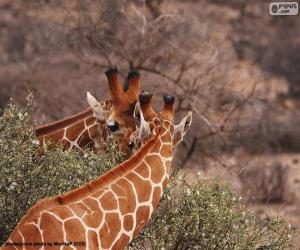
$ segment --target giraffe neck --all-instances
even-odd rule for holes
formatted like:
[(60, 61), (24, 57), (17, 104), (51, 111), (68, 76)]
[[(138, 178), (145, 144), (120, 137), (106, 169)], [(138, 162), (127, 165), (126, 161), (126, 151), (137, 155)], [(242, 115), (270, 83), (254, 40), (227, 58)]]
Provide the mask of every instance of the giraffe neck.
[(90, 108), (76, 114), (57, 121), (56, 121), (43, 125), (40, 126), (35, 129), (35, 133), (37, 137), (45, 136), (46, 135), (52, 133), (57, 130), (62, 129), (87, 117), (92, 115), (93, 113), (92, 109)]
[[(46, 136), (64, 128), (69, 127), (73, 125), (79, 121), (94, 115), (93, 114), (93, 109), (91, 108), (87, 108), (87, 109), (74, 115), (70, 116), (54, 122), (48, 124), (42, 125), (36, 128), (35, 131), (36, 136), (39, 137)], [(99, 103), (99, 105), (106, 113), (110, 113), (111, 111), (112, 106), (111, 101), (110, 99), (106, 99), (106, 100)]]
[(22, 219), (10, 236), (7, 242), (13, 242), (17, 240), (21, 240), (25, 242), (34, 241), (83, 241), (86, 245), (86, 249), (124, 249), (129, 243), (140, 231), (149, 219), (153, 211), (157, 205), (169, 178), (171, 162), (173, 156), (170, 141), (166, 142), (165, 138), (170, 136), (170, 131), (162, 129), (151, 139), (144, 145), (136, 155), (90, 183), (78, 189), (61, 196), (41, 201), (31, 208), (28, 212)]
[(55, 132), (38, 137), (38, 140), (43, 144), (50, 141), (51, 142), (62, 145), (64, 150), (75, 149), (81, 149), (85, 147), (91, 147), (97, 150), (100, 149), (106, 145), (108, 131), (105, 122), (99, 122), (96, 118), (91, 115), (74, 123), (70, 125), (57, 130)]
[[(55, 144), (58, 144), (62, 146), (64, 150), (73, 149), (81, 149), (85, 147), (90, 147), (98, 151), (102, 149), (106, 148), (106, 144), (108, 132), (107, 127), (104, 121), (100, 121), (96, 119), (92, 108), (88, 109), (75, 115), (53, 123), (48, 125), (37, 128), (36, 133), (38, 141), (42, 144), (44, 144), (49, 141)], [(104, 119), (106, 122), (111, 112), (111, 102), (109, 98), (106, 101), (99, 103), (99, 105), (104, 113)]]

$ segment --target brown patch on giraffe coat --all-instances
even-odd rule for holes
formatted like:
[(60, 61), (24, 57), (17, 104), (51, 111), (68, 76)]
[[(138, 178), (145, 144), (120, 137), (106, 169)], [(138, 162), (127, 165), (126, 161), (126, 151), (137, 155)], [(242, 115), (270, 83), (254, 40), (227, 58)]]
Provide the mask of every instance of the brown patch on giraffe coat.
[(163, 189), (166, 188), (167, 185), (169, 181), (168, 177), (166, 177), (163, 182), (162, 185)]
[(136, 172), (141, 175), (141, 176), (145, 178), (149, 178), (150, 176), (149, 168), (143, 161), (142, 164), (141, 162), (135, 170), (135, 172)]
[(171, 144), (169, 145), (162, 145), (162, 147), (160, 151), (160, 154), (163, 156), (161, 157), (169, 158), (167, 157), (172, 157), (173, 154)]
[(68, 139), (73, 141), (74, 140), (75, 140), (80, 133), (85, 129), (84, 121), (82, 120), (78, 122), (71, 126), (66, 128), (66, 135), (65, 135)]
[(95, 145), (94, 144), (94, 142), (90, 139), (88, 130), (86, 130), (78, 137), (77, 142), (78, 146), (81, 148), (82, 148), (88, 145), (91, 146)]
[(124, 216), (123, 219), (123, 225), (125, 230), (127, 231), (131, 231), (133, 227), (133, 219), (132, 215), (128, 214)]
[(101, 136), (101, 140), (104, 142), (106, 142), (108, 138), (108, 132), (107, 125), (105, 124), (103, 125), (101, 125), (101, 129), (102, 133)]
[(67, 241), (73, 242), (76, 241), (80, 241), (84, 242), (86, 241), (85, 236), (85, 229), (84, 227), (78, 219), (74, 218), (64, 222), (64, 225), (66, 233), (66, 237)]
[(49, 140), (56, 141), (62, 139), (64, 135), (64, 130), (59, 130), (44, 136), (45, 140)]
[(97, 201), (93, 199), (89, 198), (84, 198), (86, 199), (82, 200), (83, 203), (88, 206), (91, 210), (95, 211), (99, 210), (99, 206)]
[[(23, 241), (21, 235), (15, 230), (11, 236), (10, 237), (11, 241), (14, 243), (23, 243)], [(18, 249), (21, 249), (19, 250), (23, 249), (23, 246), (16, 246), (18, 245), (14, 246)], [(9, 249), (9, 247), (5, 247), (4, 249)], [(24, 240), (27, 242), (25, 238)], [(13, 249), (13, 247), (10, 248)]]
[(90, 117), (89, 117), (85, 120), (85, 124), (88, 126), (89, 126), (96, 122), (96, 118), (92, 116)]
[(160, 128), (159, 127), (155, 127), (154, 129), (154, 133), (157, 134), (160, 132)]
[(105, 194), (104, 194), (100, 200), (100, 204), (101, 203), (104, 210), (112, 210), (117, 209), (117, 202), (112, 192), (110, 191), (109, 191)]
[(153, 147), (152, 152), (159, 152), (161, 147), (161, 143), (160, 142), (156, 143)]
[(69, 205), (71, 209), (78, 217), (82, 217), (85, 212), (88, 213), (89, 211), (82, 203), (76, 202), (78, 203), (73, 203)]
[(97, 234), (93, 231), (88, 231), (88, 242), (85, 243), (89, 245), (85, 245), (88, 247), (88, 250), (97, 250), (101, 248), (99, 246)]
[(147, 222), (149, 218), (150, 214), (150, 210), (148, 206), (142, 206), (137, 209), (136, 216), (136, 227), (133, 234), (133, 237), (136, 237), (143, 227)]
[(89, 134), (90, 138), (95, 138), (97, 139), (98, 137), (100, 142), (100, 136), (101, 136), (100, 132), (100, 128), (98, 124), (96, 124), (92, 126), (89, 128)]
[(105, 190), (102, 189), (92, 194), (91, 196), (95, 198), (99, 199), (99, 197), (103, 194)]
[(63, 220), (66, 218), (70, 217), (74, 216), (73, 215), (69, 208), (65, 207), (57, 207), (55, 208), (49, 210), (49, 211), (55, 214)]
[(153, 209), (155, 209), (157, 206), (160, 200), (161, 196), (161, 188), (159, 187), (155, 187), (154, 190), (152, 200)]
[[(43, 232), (43, 238), (44, 242), (53, 242), (54, 240), (58, 242), (64, 242), (63, 235), (62, 223), (58, 220), (52, 215), (48, 213), (44, 212), (41, 216), (40, 227)], [(53, 249), (59, 249), (59, 247), (53, 247)], [(33, 237), (34, 241), (36, 241), (35, 237), (34, 239)]]
[(85, 224), (85, 225), (93, 228), (97, 228), (100, 224), (103, 218), (103, 212), (99, 210), (95, 211), (91, 214), (86, 215), (83, 217), (83, 221)]
[(140, 202), (144, 202), (149, 200), (150, 199), (150, 195), (152, 188), (150, 181), (145, 181), (143, 180), (134, 173), (130, 173), (127, 175), (127, 179), (131, 181), (134, 185), (138, 197), (138, 201)]
[[(122, 178), (122, 179), (119, 180), (114, 184), (112, 186), (113, 191), (119, 196), (119, 199), (118, 198), (119, 204), (119, 208), (121, 212), (122, 215), (134, 212), (136, 206), (136, 202), (134, 193), (132, 189), (132, 187), (128, 181)], [(121, 196), (125, 196), (124, 198), (120, 197)]]
[(67, 149), (70, 148), (71, 144), (68, 140), (64, 139), (60, 141), (62, 142), (61, 143), (63, 147), (63, 149)]
[(145, 160), (151, 168), (151, 180), (155, 183), (160, 183), (164, 174), (164, 165), (162, 161), (159, 156), (155, 155), (150, 155), (145, 158)]
[(124, 249), (129, 243), (130, 238), (127, 235), (123, 234), (121, 236), (116, 243), (112, 246), (112, 250), (117, 250)]
[(168, 132), (161, 137), (162, 142), (164, 142), (171, 143), (172, 139), (170, 132)]
[[(31, 224), (27, 224), (20, 228), (22, 229), (20, 230), (24, 237), (24, 241), (27, 242), (42, 242), (42, 238), (40, 232), (36, 226)], [(26, 249), (31, 250), (37, 249), (37, 247), (35, 246), (27, 246)]]
[(110, 248), (112, 244), (115, 239), (121, 228), (121, 225), (118, 214), (116, 213), (107, 213), (105, 216), (105, 222), (106, 222), (102, 228), (100, 230), (100, 235), (101, 243), (103, 248)]
[[(64, 245), (63, 250), (72, 250), (74, 249), (69, 246), (65, 246)], [(48, 249), (51, 250), (51, 248)]]

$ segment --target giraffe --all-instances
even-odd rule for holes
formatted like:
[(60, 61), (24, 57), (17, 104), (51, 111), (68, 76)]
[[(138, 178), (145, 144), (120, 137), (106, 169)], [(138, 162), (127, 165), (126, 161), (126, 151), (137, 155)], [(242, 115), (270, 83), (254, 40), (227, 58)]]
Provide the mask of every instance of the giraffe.
[(106, 141), (109, 133), (114, 133), (121, 151), (126, 157), (130, 157), (130, 152), (128, 149), (128, 143), (129, 137), (135, 128), (132, 114), (133, 112), (133, 108), (138, 99), (138, 95), (140, 90), (140, 74), (136, 71), (130, 71), (127, 77), (127, 88), (125, 92), (121, 86), (118, 79), (118, 71), (116, 66), (111, 66), (105, 73), (107, 77), (111, 99), (98, 103), (94, 97), (88, 92), (87, 97), (90, 108), (73, 116), (68, 117), (59, 121), (38, 127), (35, 131), (39, 142), (43, 144), (49, 140), (62, 145), (65, 150), (76, 148), (77, 150), (87, 146), (91, 147), (97, 151), (101, 151), (106, 148)]
[(105, 73), (108, 79), (110, 96), (113, 108), (111, 113), (107, 121), (107, 123), (111, 133), (113, 133), (117, 138), (120, 150), (124, 153), (127, 158), (132, 154), (128, 146), (129, 136), (134, 132), (135, 128), (135, 122), (133, 118), (133, 114), (135, 105), (139, 98), (140, 88), (140, 74), (137, 70), (130, 71), (127, 77), (128, 80), (127, 89), (124, 90), (119, 82), (118, 73), (117, 67), (112, 67)]
[[(135, 107), (134, 113), (137, 135), (142, 131), (150, 134), (139, 150), (129, 159), (87, 184), (66, 194), (41, 200), (28, 211), (18, 224), (0, 250), (17, 249), (38, 249), (25, 244), (35, 242), (56, 243), (57, 247), (45, 245), (39, 249), (86, 249), (90, 250), (97, 249), (124, 249), (137, 235), (150, 218), (152, 213), (158, 204), (164, 189), (168, 183), (174, 147), (181, 141), (191, 123), (192, 115), (190, 111), (176, 127), (172, 124), (174, 98), (170, 96), (164, 96), (164, 107), (162, 112), (156, 113), (149, 107), (149, 98), (142, 94), (140, 100)], [(14, 243), (19, 243), (23, 246), (14, 248)], [(152, 117), (148, 122), (144, 117)], [(145, 126), (150, 129), (144, 130)]]
[(74, 116), (68, 117), (59, 122), (55, 122), (47, 126), (39, 127), (36, 131), (37, 138), (41, 145), (50, 141), (55, 143), (61, 145), (64, 150), (75, 149), (81, 149), (85, 147), (90, 147), (98, 151), (105, 150), (108, 135), (108, 131), (106, 122), (111, 112), (112, 106), (109, 99), (103, 102), (99, 102), (87, 91), (87, 100), (90, 106), (90, 108), (85, 111), (81, 112)]
[(90, 107), (76, 114), (50, 123), (39, 126), (38, 127), (34, 129), (35, 135), (38, 137), (54, 132), (54, 131), (65, 127), (66, 126), (71, 125), (71, 124), (89, 116), (93, 115), (93, 111), (91, 107)]

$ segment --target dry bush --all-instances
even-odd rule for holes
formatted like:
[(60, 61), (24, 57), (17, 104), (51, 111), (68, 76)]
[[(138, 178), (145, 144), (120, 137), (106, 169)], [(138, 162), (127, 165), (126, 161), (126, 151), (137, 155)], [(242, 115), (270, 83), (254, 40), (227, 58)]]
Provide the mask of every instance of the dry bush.
[[(174, 6), (181, 4), (164, 1), (90, 1), (82, 0), (73, 2), (63, 1), (58, 4), (47, 1), (31, 1), (17, 5), (10, 5), (20, 16), (16, 22), (25, 45), (30, 48), (34, 47), (31, 43), (36, 44), (37, 48), (23, 65), (7, 63), (0, 73), (4, 75), (0, 84), (4, 87), (2, 93), (4, 104), (11, 95), (19, 100), (27, 94), (27, 88), (33, 90), (36, 97), (35, 110), (39, 123), (63, 117), (86, 107), (85, 92), (89, 89), (99, 100), (107, 97), (106, 81), (102, 73), (105, 67), (112, 64), (118, 65), (124, 79), (129, 70), (135, 68), (142, 72), (142, 86), (156, 95), (155, 104), (164, 92), (176, 94), (177, 100), (176, 112), (180, 114), (193, 109), (194, 120), (191, 132), (181, 147), (184, 157), (180, 158), (181, 165), (185, 165), (196, 152), (201, 153), (205, 158), (220, 152), (230, 151), (244, 143), (240, 138), (245, 138), (250, 130), (255, 128), (261, 116), (260, 110), (254, 123), (251, 114), (246, 113), (244, 109), (256, 96), (255, 81), (241, 83), (242, 88), (237, 89), (230, 75), (234, 67), (235, 52), (226, 39), (226, 34), (208, 10), (210, 5), (203, 1), (198, 2), (192, 10), (180, 9)], [(153, 2), (157, 6), (154, 14), (151, 8)], [(234, 135), (239, 131), (239, 139)], [(27, 33), (28, 28), (33, 32)], [(10, 29), (11, 34), (16, 33)]]
[(261, 162), (255, 162), (252, 166), (248, 166), (243, 169), (240, 174), (240, 177), (243, 183), (243, 196), (250, 201), (261, 202), (285, 202), (284, 195), (285, 179), (286, 175), (284, 166), (279, 163), (275, 163), (268, 165)]
[[(245, 136), (250, 129), (249, 125), (253, 124), (251, 114), (245, 114), (243, 108), (255, 97), (256, 85), (255, 81), (242, 91), (237, 91), (228, 77), (231, 66), (227, 62), (234, 59), (233, 51), (223, 37), (219, 27), (209, 20), (209, 14), (204, 11), (207, 3), (201, 1), (197, 6), (197, 15), (193, 15), (176, 11), (170, 11), (172, 5), (168, 3), (162, 6), (160, 16), (147, 15), (146, 5), (137, 5), (128, 1), (108, 4), (100, 0), (86, 5), (82, 9), (78, 4), (63, 21), (65, 27), (64, 31), (65, 45), (74, 53), (89, 72), (98, 71), (112, 64), (118, 64), (124, 78), (127, 70), (138, 69), (143, 73), (143, 82), (147, 82), (146, 89), (153, 92), (157, 97), (155, 101), (164, 93), (168, 92), (176, 95), (177, 99), (176, 112), (180, 114), (188, 110), (192, 110), (194, 114), (194, 119), (192, 131), (184, 143), (181, 149), (185, 152), (180, 161), (181, 165), (185, 165), (195, 152), (200, 152), (209, 157), (211, 148), (214, 155), (216, 150), (233, 150), (237, 141), (234, 137), (234, 143), (228, 143), (238, 129), (241, 137)], [(244, 124), (240, 125), (240, 120), (244, 120)], [(257, 125), (256, 121), (251, 129)]]

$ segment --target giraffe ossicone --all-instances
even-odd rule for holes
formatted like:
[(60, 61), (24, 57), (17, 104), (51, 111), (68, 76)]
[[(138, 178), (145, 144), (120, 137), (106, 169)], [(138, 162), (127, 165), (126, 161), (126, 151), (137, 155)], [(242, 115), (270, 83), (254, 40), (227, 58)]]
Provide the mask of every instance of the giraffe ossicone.
[[(17, 249), (6, 244), (17, 242), (84, 242), (85, 246), (79, 249), (113, 249), (117, 250), (124, 249), (138, 234), (150, 218), (159, 201), (168, 182), (171, 169), (171, 163), (173, 156), (173, 149), (177, 144), (190, 126), (192, 117), (190, 112), (180, 123), (176, 129), (173, 124), (173, 102), (165, 97), (163, 112), (155, 113), (151, 107), (149, 99), (145, 102), (140, 98), (141, 102), (136, 104), (135, 120), (136, 130), (131, 139), (136, 135), (139, 140), (145, 140), (140, 142), (141, 148), (126, 161), (89, 183), (64, 195), (43, 199), (31, 208), (18, 224), (1, 249)], [(151, 133), (149, 138), (139, 136), (147, 130), (138, 130), (143, 123), (148, 123)], [(44, 250), (53, 249), (53, 247), (43, 246)], [(78, 249), (73, 244), (72, 249)], [(23, 246), (25, 250), (30, 248)], [(142, 115), (146, 118), (141, 120)]]
[[(175, 96), (165, 95), (163, 97), (164, 103), (164, 107), (162, 112), (156, 113), (152, 108), (151, 104), (152, 94), (148, 92), (142, 92), (139, 97), (139, 101), (136, 105), (134, 114), (136, 122), (136, 128), (135, 132), (131, 134), (129, 142), (130, 147), (134, 154), (149, 138), (155, 130), (153, 130), (161, 120), (165, 120), (173, 122), (173, 107), (175, 99)], [(171, 135), (170, 139), (172, 147), (174, 147), (180, 143), (190, 126), (192, 121), (192, 113), (190, 110), (185, 117), (181, 120), (179, 124), (175, 125), (171, 124), (171, 129), (170, 127)]]

